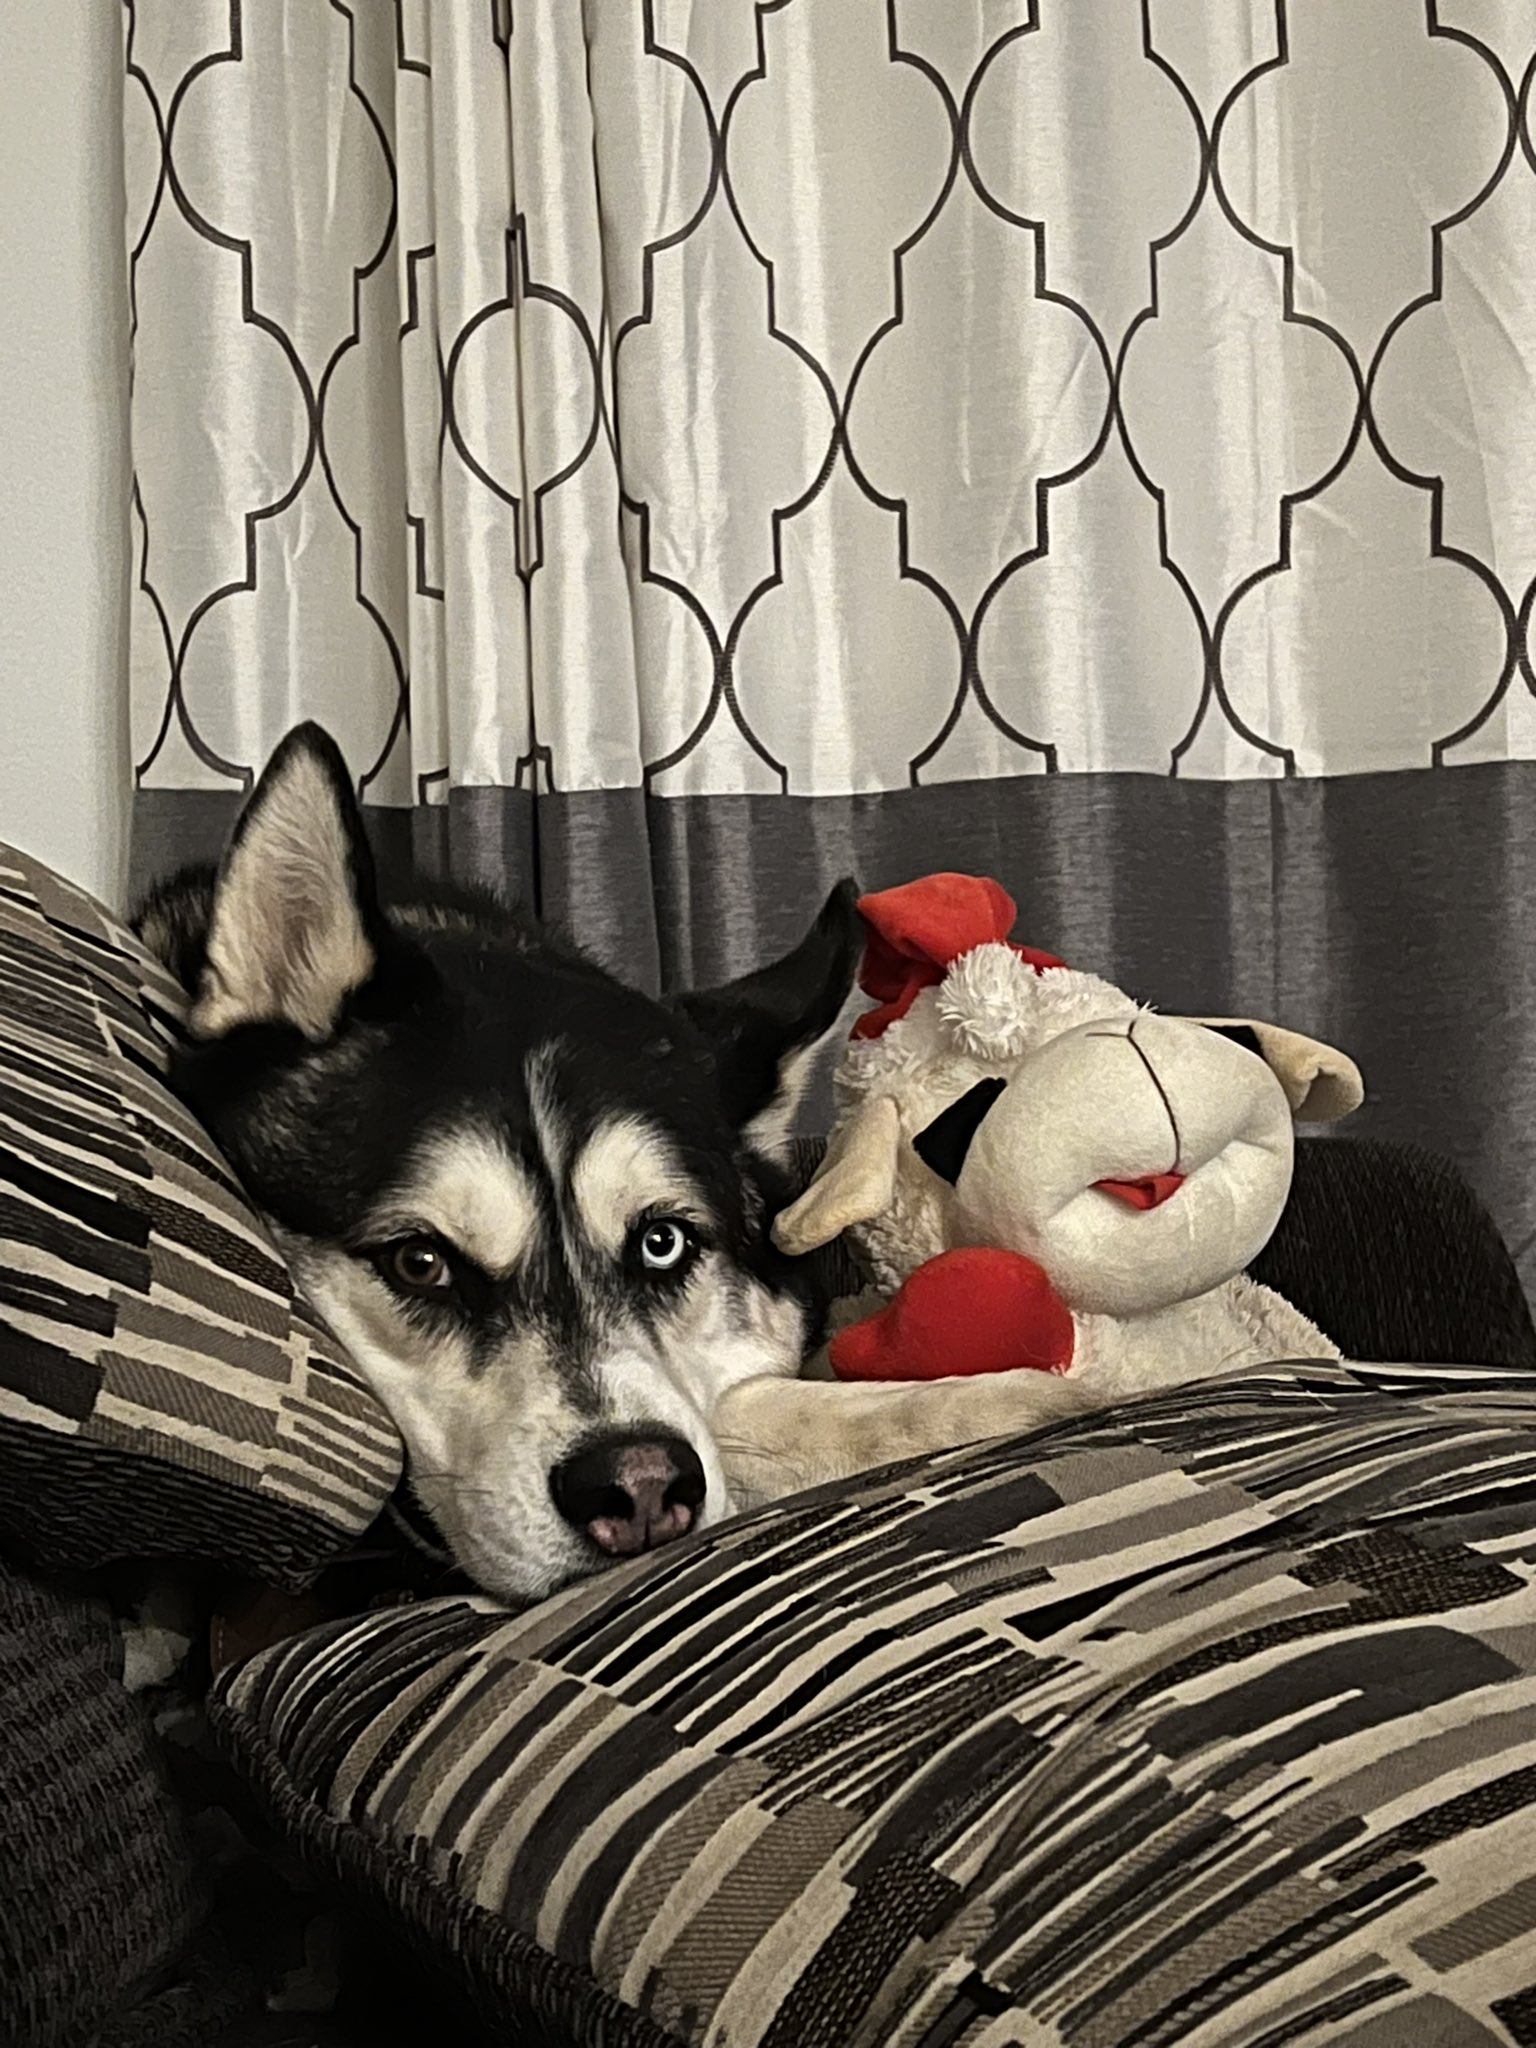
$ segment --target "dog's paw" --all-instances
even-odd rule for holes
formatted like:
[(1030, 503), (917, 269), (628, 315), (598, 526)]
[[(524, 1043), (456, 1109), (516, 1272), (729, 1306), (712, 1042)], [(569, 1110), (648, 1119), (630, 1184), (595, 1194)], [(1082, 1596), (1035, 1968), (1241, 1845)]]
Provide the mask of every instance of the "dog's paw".
[(836, 1390), (830, 1382), (805, 1382), (766, 1377), (743, 1382), (727, 1391), (711, 1415), (711, 1432), (720, 1456), (729, 1493), (737, 1509), (748, 1510), (805, 1489), (837, 1473), (824, 1470), (825, 1456), (818, 1458), (813, 1429), (807, 1428), (819, 1405), (816, 1393)]
[(752, 1445), (719, 1445), (732, 1513), (749, 1513), (804, 1490), (808, 1484), (795, 1461), (762, 1452)]
[(738, 1384), (723, 1397), (710, 1420), (731, 1492), (738, 1506), (756, 1505), (918, 1456), (955, 1449), (967, 1443), (1020, 1434), (1062, 1420), (1093, 1405), (1082, 1383), (1069, 1376), (1026, 1369), (928, 1382), (815, 1382), (760, 1378)]
[(802, 1476), (803, 1459), (797, 1459), (793, 1429), (787, 1417), (791, 1387), (781, 1380), (749, 1381), (727, 1391), (711, 1416), (711, 1430), (723, 1467), (728, 1492), (736, 1509), (750, 1510), (800, 1489), (806, 1482)]

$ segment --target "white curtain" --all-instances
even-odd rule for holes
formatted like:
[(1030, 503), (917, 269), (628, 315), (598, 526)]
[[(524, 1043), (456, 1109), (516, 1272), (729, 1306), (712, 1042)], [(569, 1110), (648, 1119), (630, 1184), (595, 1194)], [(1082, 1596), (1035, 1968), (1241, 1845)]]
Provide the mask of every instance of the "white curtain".
[(662, 983), (743, 967), (789, 935), (839, 870), (879, 886), (940, 865), (998, 873), (1025, 904), (1026, 935), (1173, 1008), (1235, 1007), (1335, 1036), (1361, 1057), (1374, 1090), (1365, 1129), (1424, 1136), (1463, 1161), (1522, 1244), (1536, 1244), (1536, 1186), (1519, 1132), (1536, 1127), (1536, 663), (1536, 11), (1531, 0), (305, 0), (301, 0), (125, 0), (126, 131), (133, 318), (135, 865), (140, 878), (217, 842), (240, 790), (290, 722), (319, 717), (344, 743), (386, 844), (523, 888), (616, 963)]
[(375, 800), (408, 805), (465, 785), (827, 795), (1062, 769), (1233, 777), (1364, 772), (1528, 755), (1536, 748), (1528, 617), (1536, 559), (1536, 152), (1519, 92), (1536, 46), (1530, 0), (1447, 0), (1436, 23), (1401, 0), (787, 0), (529, 0), (357, 0), (134, 0), (127, 13), (139, 585), (132, 655), (137, 758), (145, 787), (231, 787), (299, 714), (333, 726)]

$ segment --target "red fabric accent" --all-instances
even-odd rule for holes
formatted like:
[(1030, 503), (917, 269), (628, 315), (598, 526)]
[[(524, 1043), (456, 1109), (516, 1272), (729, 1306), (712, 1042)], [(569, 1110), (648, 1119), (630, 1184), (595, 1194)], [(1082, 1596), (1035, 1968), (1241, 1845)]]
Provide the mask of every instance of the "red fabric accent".
[[(940, 983), (954, 961), (982, 944), (1007, 941), (1018, 911), (1014, 899), (994, 880), (944, 871), (886, 891), (863, 896), (857, 906), (869, 932), (858, 985), (881, 1006), (865, 1014), (852, 1028), (855, 1038), (875, 1038), (902, 1016), (923, 989)], [(1065, 964), (1053, 955), (1012, 944), (1012, 949), (1038, 972)]]
[(1095, 1187), (1125, 1202), (1133, 1208), (1144, 1211), (1158, 1207), (1172, 1197), (1184, 1183), (1186, 1176), (1179, 1173), (1169, 1173), (1128, 1180), (1103, 1179), (1092, 1183)]
[(920, 1380), (1029, 1368), (1064, 1373), (1074, 1357), (1074, 1332), (1071, 1313), (1056, 1294), (1044, 1270), (1034, 1260), (1000, 1249), (976, 1248), (943, 1253), (913, 1272), (886, 1308), (837, 1334), (829, 1349), (834, 1373), (843, 1380)]

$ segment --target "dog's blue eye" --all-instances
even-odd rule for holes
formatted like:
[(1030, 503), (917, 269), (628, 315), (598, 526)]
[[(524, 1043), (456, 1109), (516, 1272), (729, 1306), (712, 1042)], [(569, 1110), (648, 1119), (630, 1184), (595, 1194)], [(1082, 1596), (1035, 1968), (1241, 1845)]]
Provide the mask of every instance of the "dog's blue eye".
[(649, 1271), (663, 1273), (675, 1271), (686, 1261), (696, 1247), (698, 1238), (690, 1226), (676, 1219), (663, 1218), (654, 1220), (644, 1226), (639, 1235), (638, 1248), (641, 1264)]

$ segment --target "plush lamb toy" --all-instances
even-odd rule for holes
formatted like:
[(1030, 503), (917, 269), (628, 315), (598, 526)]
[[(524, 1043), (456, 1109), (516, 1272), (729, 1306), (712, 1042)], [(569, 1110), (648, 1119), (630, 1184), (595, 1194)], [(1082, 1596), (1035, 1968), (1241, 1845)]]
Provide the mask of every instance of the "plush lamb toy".
[[(805, 1254), (844, 1233), (876, 1287), (852, 1305), (818, 1370), (855, 1385), (778, 1392), (782, 1412), (772, 1415), (770, 1387), (739, 1387), (715, 1420), (737, 1490), (754, 1499), (918, 1450), (939, 1448), (1251, 1364), (1340, 1354), (1303, 1315), (1242, 1272), (1279, 1222), (1293, 1174), (1293, 1118), (1317, 1122), (1345, 1116), (1364, 1095), (1354, 1063), (1327, 1047), (1264, 1023), (1162, 1017), (1097, 977), (1009, 941), (1016, 907), (995, 881), (940, 874), (860, 902), (870, 937), (860, 984), (880, 1005), (860, 1019), (837, 1081), (841, 1112), (820, 1174), (774, 1226), (782, 1249)], [(959, 1374), (993, 1378), (985, 1394)]]

